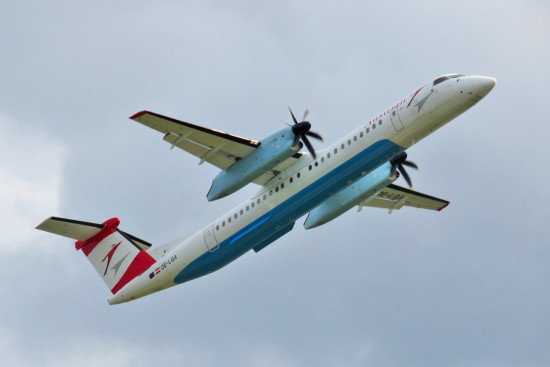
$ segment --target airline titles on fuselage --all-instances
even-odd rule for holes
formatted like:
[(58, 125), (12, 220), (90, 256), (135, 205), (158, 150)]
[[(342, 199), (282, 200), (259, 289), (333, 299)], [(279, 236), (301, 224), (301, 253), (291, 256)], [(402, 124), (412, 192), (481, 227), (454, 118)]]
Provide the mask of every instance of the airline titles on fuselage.
[(392, 106), (385, 111), (381, 113), (375, 117), (371, 119), (365, 124), (365, 128), (377, 123), (379, 121), (385, 116), (395, 110), (406, 102), (406, 98), (403, 99)]

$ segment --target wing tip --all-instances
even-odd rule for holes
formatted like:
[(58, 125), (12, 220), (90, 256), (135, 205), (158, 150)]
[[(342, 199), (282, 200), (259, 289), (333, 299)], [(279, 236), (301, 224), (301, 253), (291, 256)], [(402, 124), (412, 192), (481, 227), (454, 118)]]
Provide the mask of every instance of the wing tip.
[(129, 117), (130, 119), (135, 120), (139, 118), (148, 113), (148, 111), (147, 110), (143, 110), (141, 111), (140, 111), (136, 113), (130, 117)]
[(441, 211), (450, 205), (450, 203), (448, 200), (443, 206), (436, 210), (440, 212)]

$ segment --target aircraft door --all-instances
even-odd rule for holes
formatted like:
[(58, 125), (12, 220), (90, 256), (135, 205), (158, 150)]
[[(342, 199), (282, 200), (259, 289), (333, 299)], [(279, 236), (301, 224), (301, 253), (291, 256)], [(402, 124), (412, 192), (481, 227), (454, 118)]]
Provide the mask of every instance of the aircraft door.
[(204, 240), (207, 248), (209, 252), (213, 252), (219, 248), (219, 245), (214, 235), (214, 231), (213, 226), (209, 226), (211, 227), (206, 228), (203, 235), (204, 235)]
[(393, 126), (396, 131), (399, 131), (403, 129), (405, 127), (404, 126), (400, 118), (399, 113), (397, 107), (390, 112), (390, 118)]

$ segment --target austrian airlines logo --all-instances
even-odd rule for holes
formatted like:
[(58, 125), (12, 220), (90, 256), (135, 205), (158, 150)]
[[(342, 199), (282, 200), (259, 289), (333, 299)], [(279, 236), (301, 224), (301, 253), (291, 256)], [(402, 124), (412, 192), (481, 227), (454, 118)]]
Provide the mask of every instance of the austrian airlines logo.
[[(414, 106), (414, 107), (418, 107), (417, 115), (418, 114), (420, 113), (420, 111), (427, 100), (431, 95), (434, 92), (430, 92), (429, 94), (425, 96), (422, 100), (418, 101)], [(408, 107), (410, 106), (417, 94), (426, 86), (424, 85), (415, 92), (409, 102), (407, 106)]]
[[(119, 242), (119, 243), (113, 246), (113, 247), (107, 254), (102, 261), (102, 262), (106, 262), (104, 261), (107, 260), (105, 271), (103, 276), (105, 276), (109, 268), (110, 263), (114, 254), (120, 245), (122, 241)], [(115, 271), (115, 276), (125, 258), (129, 255), (128, 254), (122, 258), (113, 268)]]

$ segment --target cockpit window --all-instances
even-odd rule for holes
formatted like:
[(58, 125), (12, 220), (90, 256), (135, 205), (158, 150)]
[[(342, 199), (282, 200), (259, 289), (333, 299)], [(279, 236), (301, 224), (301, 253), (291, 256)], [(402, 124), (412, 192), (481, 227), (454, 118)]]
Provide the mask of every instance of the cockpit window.
[(460, 74), (449, 74), (440, 77), (434, 80), (433, 85), (434, 86), (446, 80), (453, 78), (457, 78), (465, 76), (466, 75)]
[(446, 80), (451, 79), (447, 76), (444, 76), (440, 77), (434, 80), (433, 85), (434, 86)]

